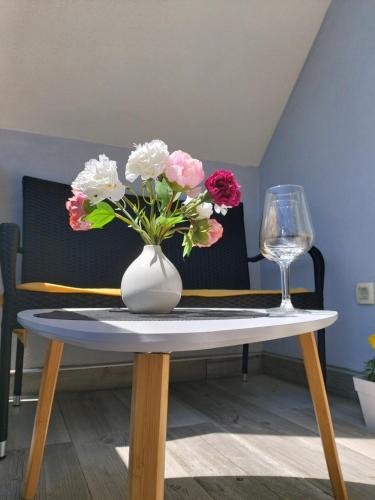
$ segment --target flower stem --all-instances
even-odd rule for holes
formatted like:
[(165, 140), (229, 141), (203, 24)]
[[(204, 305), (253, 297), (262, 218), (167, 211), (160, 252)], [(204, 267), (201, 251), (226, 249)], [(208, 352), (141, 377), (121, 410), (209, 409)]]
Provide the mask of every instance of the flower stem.
[(172, 192), (171, 197), (165, 210), (165, 215), (168, 216), (172, 206), (174, 198), (176, 194), (176, 193), (173, 189)]
[(146, 181), (147, 187), (148, 192), (150, 201), (150, 219), (152, 219), (154, 215), (155, 198), (152, 186), (152, 182), (153, 181), (150, 180)]
[(136, 231), (139, 233), (143, 240), (146, 244), (153, 244), (153, 243), (150, 237), (147, 233), (148, 232), (144, 231), (140, 225), (136, 223), (132, 216), (128, 213), (126, 209), (124, 208), (117, 202), (116, 205), (122, 210), (125, 215), (125, 216), (121, 215), (117, 213), (115, 214), (116, 218), (120, 219), (121, 220), (130, 226)]
[[(132, 188), (128, 187), (126, 189), (135, 197), (137, 205), (137, 209), (139, 212), (140, 208), (140, 203), (138, 195)], [(126, 202), (127, 204), (135, 206), (135, 204), (129, 200), (125, 193), (124, 199), (123, 197), (124, 203), (124, 209), (125, 207)]]

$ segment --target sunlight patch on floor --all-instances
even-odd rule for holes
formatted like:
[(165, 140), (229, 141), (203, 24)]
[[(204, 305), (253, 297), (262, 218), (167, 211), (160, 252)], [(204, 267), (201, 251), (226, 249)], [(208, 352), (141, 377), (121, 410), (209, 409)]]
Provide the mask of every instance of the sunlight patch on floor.
[(116, 452), (119, 457), (121, 460), (125, 465), (128, 469), (129, 463), (129, 448), (128, 446), (125, 446), (121, 447), (115, 447)]

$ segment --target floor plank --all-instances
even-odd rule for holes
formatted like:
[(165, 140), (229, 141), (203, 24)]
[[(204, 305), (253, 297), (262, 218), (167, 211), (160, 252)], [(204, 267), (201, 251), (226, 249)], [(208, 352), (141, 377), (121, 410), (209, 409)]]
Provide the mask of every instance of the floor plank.
[(123, 498), (128, 486), (127, 469), (119, 450), (128, 446), (130, 413), (128, 408), (114, 395), (112, 391), (96, 391), (81, 393), (62, 393), (59, 397), (62, 413), (72, 439), (78, 459), (89, 488), (92, 499), (99, 500), (110, 498)]
[[(61, 443), (46, 446), (40, 480), (37, 494), (34, 500), (89, 500), (91, 497), (72, 443)], [(26, 467), (28, 453), (26, 449), (10, 450), (6, 458), (0, 462), (0, 500), (17, 500), (21, 498), (22, 482)]]
[(12, 450), (8, 451), (6, 459), (2, 459), (0, 463), (0, 496), (1, 500), (14, 500), (20, 498), (21, 488), (21, 484), (24, 472), (25, 459), (26, 450), (21, 449), (19, 450)]
[(85, 478), (82, 471), (72, 443), (65, 443), (47, 446), (45, 452), (45, 457), (43, 467), (43, 471), (45, 487), (45, 493), (42, 499), (54, 500), (58, 500), (62, 499), (67, 500), (88, 500), (91, 498)]
[[(7, 443), (7, 450), (11, 450), (25, 448), (29, 448), (31, 440), (32, 433), (37, 402), (35, 398), (31, 400), (26, 400), (22, 402), (21, 406), (17, 407), (10, 406), (9, 411), (9, 419), (11, 423), (9, 427), (9, 433)], [(57, 401), (53, 406), (47, 440), (47, 445), (52, 444), (65, 443), (70, 441), (70, 437), (61, 414)]]

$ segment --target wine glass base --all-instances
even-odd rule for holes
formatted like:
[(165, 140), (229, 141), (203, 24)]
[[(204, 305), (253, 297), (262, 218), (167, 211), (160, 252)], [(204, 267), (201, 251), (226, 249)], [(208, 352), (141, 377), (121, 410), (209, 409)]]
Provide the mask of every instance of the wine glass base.
[(266, 311), (269, 315), (271, 317), (290, 317), (297, 316), (305, 314), (311, 314), (311, 311), (302, 309), (292, 308), (274, 307), (276, 308), (270, 308), (266, 309)]

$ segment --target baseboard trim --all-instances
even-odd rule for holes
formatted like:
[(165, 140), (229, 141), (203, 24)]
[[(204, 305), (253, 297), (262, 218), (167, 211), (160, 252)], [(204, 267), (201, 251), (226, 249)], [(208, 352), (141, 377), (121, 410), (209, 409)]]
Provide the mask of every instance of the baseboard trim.
[[(262, 373), (290, 382), (301, 385), (307, 386), (307, 382), (303, 363), (302, 359), (279, 355), (271, 353), (262, 352)], [(358, 372), (332, 366), (327, 366), (327, 390), (329, 393), (357, 400), (357, 395), (354, 389), (352, 377), (361, 374)]]
[[(131, 387), (133, 362), (124, 363), (62, 367), (59, 372), (57, 391), (74, 391), (97, 390), (126, 387)], [(210, 355), (206, 357), (192, 357), (171, 359), (171, 365), (170, 376), (171, 382), (194, 380), (201, 380), (232, 376), (241, 376), (241, 354), (232, 354), (230, 355)], [(23, 373), (23, 395), (36, 395), (39, 391), (42, 369), (25, 369)], [(249, 353), (249, 374), (255, 375), (262, 373), (262, 353)], [(13, 391), (14, 371), (11, 371), (11, 395)]]
[[(126, 363), (91, 365), (64, 367), (60, 369), (57, 387), (57, 391), (74, 391), (97, 390), (126, 387), (131, 387), (133, 362)], [(220, 355), (211, 355), (204, 357), (191, 357), (171, 359), (171, 381), (176, 382), (194, 380), (201, 380), (234, 376), (241, 378), (242, 354)], [(303, 363), (301, 359), (264, 352), (262, 353), (249, 353), (249, 376), (263, 373), (292, 383), (307, 386), (307, 382)], [(327, 366), (327, 388), (330, 393), (357, 400), (357, 395), (354, 389), (352, 377), (360, 373), (332, 366)], [(40, 385), (41, 369), (25, 369), (23, 376), (23, 394), (32, 396), (38, 393)], [(11, 392), (13, 387), (14, 371), (11, 371)]]

